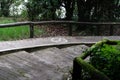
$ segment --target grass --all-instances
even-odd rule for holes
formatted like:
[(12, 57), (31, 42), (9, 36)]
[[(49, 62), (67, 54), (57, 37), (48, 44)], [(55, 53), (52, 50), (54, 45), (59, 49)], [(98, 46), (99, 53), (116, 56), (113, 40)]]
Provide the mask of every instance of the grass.
[[(0, 41), (5, 41), (12, 40), (16, 40), (20, 39), (29, 38), (30, 33), (29, 32), (29, 26), (20, 26), (16, 27), (4, 28), (0, 28)], [(4, 24), (16, 22), (11, 18), (0, 17), (0, 24)], [(40, 35), (43, 31), (40, 30), (35, 28), (35, 33), (36, 35)]]

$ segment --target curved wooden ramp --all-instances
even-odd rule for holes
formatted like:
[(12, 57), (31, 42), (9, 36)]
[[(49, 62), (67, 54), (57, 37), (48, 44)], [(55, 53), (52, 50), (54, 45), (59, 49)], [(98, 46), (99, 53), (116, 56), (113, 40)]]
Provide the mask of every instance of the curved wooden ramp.
[(103, 39), (118, 40), (120, 40), (120, 36), (87, 36), (83, 37), (85, 36), (81, 36), (71, 37), (65, 36), (63, 37), (54, 37), (40, 38), (27, 39), (23, 40), (11, 41), (0, 42), (0, 52), (15, 50), (25, 49), (32, 48), (40, 47), (53, 46), (67, 45), (76, 44), (85, 44), (85, 45), (89, 44), (90, 45), (95, 43)]
[[(7, 53), (4, 51), (18, 50), (20, 51), (12, 52), (9, 54), (1, 55), (0, 58), (0, 80), (68, 80), (68, 79), (70, 75), (70, 71), (72, 68), (72, 63), (74, 58), (82, 53), (82, 51), (83, 51), (89, 47), (86, 46), (81, 44), (93, 44), (102, 39), (105, 38), (113, 40), (118, 40), (120, 39), (119, 36), (102, 37), (92, 37), (89, 36), (85, 37), (55, 37), (43, 38), (29, 39), (25, 40), (13, 41), (0, 42), (0, 52), (2, 52)], [(24, 50), (30, 48), (28, 49), (36, 48), (37, 48), (36, 50), (31, 52), (27, 52)], [(58, 48), (55, 46), (59, 46), (60, 45), (70, 45), (70, 46)], [(39, 49), (36, 47), (45, 47), (52, 46), (48, 48), (40, 49)], [(76, 44), (78, 45), (71, 46), (71, 44)]]
[[(67, 47), (67, 49), (63, 48), (64, 49), (59, 49), (55, 47), (48, 48), (40, 50), (35, 51), (31, 53), (25, 52), (27, 51), (22, 51), (16, 52), (9, 54), (0, 56), (0, 80), (67, 80), (69, 77), (70, 73), (69, 71), (71, 70), (72, 66), (72, 62), (74, 57), (80, 55), (80, 53), (85, 49), (89, 47), (87, 47), (82, 45), (78, 45), (78, 46)], [(74, 52), (72, 53), (68, 53), (67, 50), (69, 48)], [(74, 49), (76, 48), (80, 49), (78, 50)], [(64, 51), (65, 50), (67, 51)]]

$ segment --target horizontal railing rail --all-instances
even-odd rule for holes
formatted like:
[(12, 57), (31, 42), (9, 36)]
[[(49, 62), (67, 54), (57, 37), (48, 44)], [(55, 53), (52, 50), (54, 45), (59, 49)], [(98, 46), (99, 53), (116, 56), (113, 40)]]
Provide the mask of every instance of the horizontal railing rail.
[[(14, 27), (19, 26), (26, 25), (30, 26), (30, 38), (33, 38), (34, 36), (34, 27), (35, 25), (39, 25), (52, 24), (73, 24), (86, 25), (97, 25), (95, 26), (104, 25), (111, 25), (110, 30), (110, 35), (114, 34), (113, 33), (113, 26), (116, 25), (120, 25), (120, 22), (83, 22), (69, 21), (44, 21), (34, 22), (30, 21), (26, 21), (24, 22), (20, 22), (12, 23), (4, 24), (0, 24), (0, 28)], [(69, 34), (71, 37), (72, 33), (72, 26), (69, 26)], [(98, 29), (99, 29), (99, 28), (98, 27)]]
[(83, 22), (69, 21), (44, 21), (36, 22), (26, 21), (24, 22), (20, 22), (12, 23), (4, 24), (0, 24), (0, 28), (11, 27), (19, 26), (24, 25), (30, 25), (31, 24), (36, 25), (49, 24), (75, 24), (88, 25), (120, 25), (120, 22)]

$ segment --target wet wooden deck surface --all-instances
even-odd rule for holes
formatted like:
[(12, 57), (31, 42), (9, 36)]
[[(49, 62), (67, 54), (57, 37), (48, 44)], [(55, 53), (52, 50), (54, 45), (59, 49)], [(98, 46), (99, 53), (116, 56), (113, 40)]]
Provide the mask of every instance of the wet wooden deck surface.
[(61, 49), (54, 47), (52, 47), (44, 49), (41, 50), (41, 49), (30, 53), (25, 51), (20, 51), (14, 52), (10, 54), (2, 55), (0, 57), (0, 80), (69, 80), (70, 76), (70, 71), (72, 68), (73, 59), (77, 56), (81, 54), (84, 49), (89, 47), (82, 45), (76, 45), (78, 46), (74, 46)]
[(15, 53), (9, 54), (2, 56), (0, 56), (0, 80), (63, 80), (61, 79), (62, 77), (60, 72), (55, 69), (57, 68), (51, 65), (49, 65), (41, 61), (39, 61), (40, 56), (39, 58), (39, 56), (36, 57), (35, 55), (31, 55), (31, 54), (24, 51), (19, 51), (21, 52), (17, 52)]
[(41, 49), (36, 50), (32, 52), (29, 52), (22, 50), (14, 52), (12, 52), (9, 54), (1, 55), (0, 58), (0, 80), (70, 80), (70, 71), (72, 68), (73, 59), (82, 53), (82, 51), (83, 51), (89, 47), (86, 46), (81, 44), (92, 44), (96, 43), (96, 42), (106, 38), (106, 39), (115, 40), (120, 40), (120, 37), (118, 36), (112, 36), (102, 37), (104, 36), (99, 37), (95, 36), (97, 37), (85, 36), (87, 37), (56, 37), (42, 38), (30, 39), (14, 41), (10, 41), (0, 42), (0, 52), (14, 50), (22, 49), (27, 48), (31, 48), (47, 46), (53, 46), (69, 44), (78, 44), (80, 45), (69, 46), (61, 48), (53, 47), (52, 47)]
[(33, 48), (47, 46), (55, 46), (59, 45), (74, 44), (93, 44), (103, 39), (118, 40), (120, 40), (120, 36), (88, 36), (82, 37), (84, 36), (69, 37), (65, 37), (65, 36), (63, 37), (55, 37), (41, 38), (28, 39), (15, 41), (10, 41), (0, 42), (0, 52), (8, 51), (12, 50), (16, 50), (29, 48)]

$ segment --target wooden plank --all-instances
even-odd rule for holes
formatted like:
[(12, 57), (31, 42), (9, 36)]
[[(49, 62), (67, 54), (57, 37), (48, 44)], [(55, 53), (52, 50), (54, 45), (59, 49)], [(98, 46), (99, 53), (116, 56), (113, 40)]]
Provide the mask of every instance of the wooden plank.
[[(10, 73), (7, 73), (7, 75), (5, 76), (9, 78), (10, 76), (6, 76), (8, 75), (11, 73), (12, 73), (12, 76), (15, 76), (15, 74), (17, 79), (14, 79), (16, 80), (34, 80), (30, 78), (35, 77), (31, 74), (28, 73), (32, 70), (34, 71), (33, 67), (32, 69), (31, 67), (31, 63), (30, 66), (28, 62), (18, 58), (12, 54), (22, 54), (20, 55), (24, 54), (28, 54), (28, 53), (24, 51), (19, 51), (21, 52), (17, 52), (15, 53), (2, 56), (0, 56), (1, 60), (0, 58), (0, 62), (3, 61), (5, 62), (3, 63), (9, 63), (11, 68), (9, 71)], [(13, 79), (15, 78), (10, 79), (13, 80), (15, 80)], [(1, 66), (0, 68), (1, 70)]]
[(84, 51), (90, 47), (83, 45), (73, 45), (75, 46), (64, 47), (66, 48), (61, 48), (61, 51), (65, 51), (64, 52), (69, 54), (66, 54), (72, 56), (72, 60), (73, 59), (78, 56), (80, 56), (81, 52), (82, 54), (83, 52)]
[[(9, 71), (10, 73), (7, 73), (5, 72), (2, 73), (4, 74), (6, 73), (6, 76), (7, 78), (7, 75), (11, 75), (9, 74), (12, 73), (17, 73), (12, 75), (12, 76), (18, 75), (19, 76), (15, 76), (18, 78), (16, 79), (15, 80), (19, 79), (17, 80), (35, 80), (33, 79), (40, 80), (49, 80), (47, 79), (54, 80), (62, 80), (63, 73), (62, 73), (58, 71), (57, 70), (54, 66), (46, 64), (41, 61), (40, 61), (35, 57), (24, 51), (19, 51), (21, 52), (18, 52), (2, 56), (0, 56), (0, 63), (2, 60), (2, 62), (12, 64), (10, 65), (11, 69)], [(14, 78), (12, 77), (12, 79), (7, 79), (10, 80), (14, 80)], [(9, 78), (11, 76), (8, 76)], [(0, 68), (1, 70), (1, 66)]]
[[(24, 76), (21, 73), (19, 73), (19, 71), (23, 71), (23, 70), (19, 70), (19, 66), (18, 69), (15, 68), (16, 67), (15, 64), (10, 63), (12, 62), (12, 60), (9, 59), (8, 57), (5, 56), (0, 56), (0, 80), (21, 80), (19, 79), (20, 77), (25, 77), (26, 78), (25, 76)], [(1, 79), (2, 77), (6, 79)], [(13, 61), (13, 62), (15, 62)], [(22, 64), (22, 63), (21, 63)], [(3, 75), (2, 75), (3, 74)], [(23, 80), (24, 80), (24, 79)]]
[(88, 25), (120, 25), (120, 22), (84, 22), (70, 21), (43, 21), (35, 22), (27, 21), (25, 22), (20, 22), (12, 23), (4, 24), (0, 24), (0, 28), (12, 27), (26, 25), (32, 25), (30, 24), (37, 25), (42, 25), (45, 24), (43, 25), (48, 24), (75, 24)]
[(32, 24), (36, 25), (49, 24), (75, 24), (88, 25), (120, 25), (120, 22), (85, 22), (71, 21), (41, 21), (39, 22), (29, 22)]
[(81, 36), (77, 37), (79, 36), (75, 37), (69, 37), (65, 36), (67, 37), (63, 36), (65, 37), (54, 37), (40, 38), (29, 39), (14, 41), (8, 41), (0, 42), (0, 52), (15, 50), (25, 49), (32, 48), (41, 47), (56, 46), (63, 45), (78, 44), (83, 44), (87, 45), (89, 44), (93, 44), (103, 39), (118, 40), (120, 40), (120, 37), (118, 36), (84, 36), (86, 37)]
[(70, 56), (70, 55), (63, 52), (59, 49), (54, 47), (46, 49), (36, 51), (32, 53), (34, 57), (35, 56), (38, 56), (40, 61), (41, 61), (47, 64), (53, 65), (57, 68), (58, 68), (62, 69), (66, 67), (67, 68), (68, 66), (68, 70), (71, 65), (72, 67), (72, 60), (73, 60)]
[(0, 72), (0, 80), (14, 80), (12, 79), (19, 80), (14, 78), (16, 78), (16, 76), (12, 77), (14, 76), (10, 74), (10, 70), (6, 69), (2, 69), (1, 67)]
[[(12, 55), (17, 56), (15, 57), (21, 60), (22, 58), (23, 61), (27, 61), (29, 65), (29, 66), (32, 68), (28, 70), (31, 71), (28, 73), (33, 75), (33, 79), (32, 80), (36, 79), (39, 80), (49, 80), (47, 79), (54, 80), (62, 80), (64, 72), (63, 74), (63, 72), (59, 72), (56, 67), (51, 64), (47, 64), (45, 63), (41, 60), (39, 59), (43, 57), (41, 56), (35, 56), (30, 53), (31, 54), (27, 54), (21, 53), (23, 54), (14, 54)], [(36, 73), (33, 73), (34, 72)]]
[[(13, 54), (8, 56), (9, 57), (5, 57), (7, 58), (6, 61), (8, 61), (11, 65), (12, 63), (12, 68), (13, 66), (12, 71), (17, 72), (15, 73), (20, 75), (17, 77), (21, 80), (24, 80), (22, 79), (26, 80), (26, 79), (30, 80), (34, 80), (35, 77), (37, 80), (41, 77), (39, 77), (41, 72), (40, 69), (43, 69), (37, 65), (32, 64), (29, 62), (21, 58), (17, 57), (13, 55), (14, 53)], [(37, 68), (35, 67), (39, 67), (39, 69)], [(15, 53), (18, 54), (20, 53)]]
[(27, 22), (20, 22), (12, 23), (4, 24), (0, 24), (0, 28), (2, 28), (13, 27), (25, 25), (29, 25), (30, 23), (30, 21), (25, 21)]

